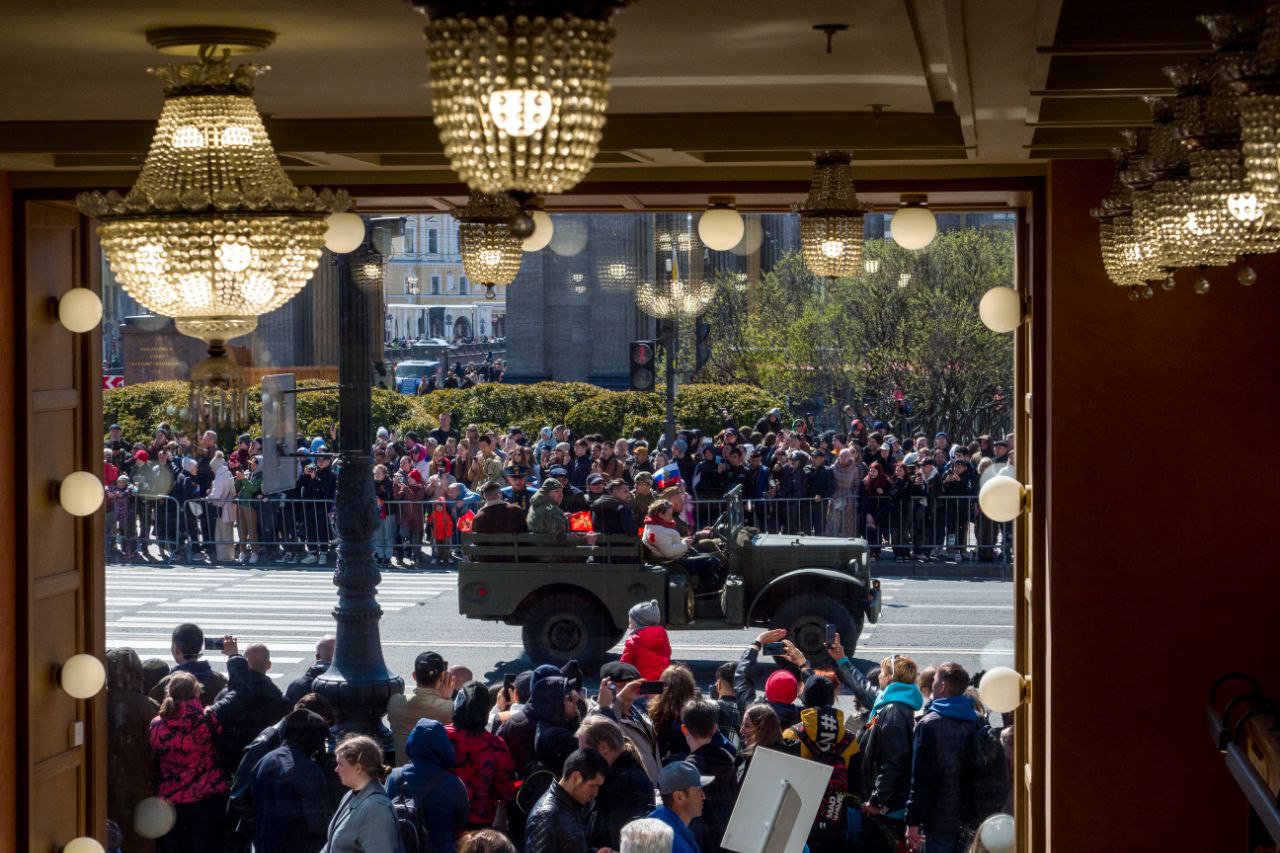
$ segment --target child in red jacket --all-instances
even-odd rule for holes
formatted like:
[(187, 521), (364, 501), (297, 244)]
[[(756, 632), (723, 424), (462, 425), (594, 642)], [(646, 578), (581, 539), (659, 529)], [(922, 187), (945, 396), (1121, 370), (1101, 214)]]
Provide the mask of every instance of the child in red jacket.
[(621, 661), (635, 666), (645, 680), (656, 681), (671, 662), (671, 647), (666, 629), (662, 627), (659, 604), (656, 599), (633, 606), (629, 612), (629, 630), (625, 643)]
[(455, 524), (454, 518), (447, 501), (440, 498), (432, 502), (432, 509), (429, 520), (433, 543), (431, 563), (446, 563), (452, 560), (451, 547)]

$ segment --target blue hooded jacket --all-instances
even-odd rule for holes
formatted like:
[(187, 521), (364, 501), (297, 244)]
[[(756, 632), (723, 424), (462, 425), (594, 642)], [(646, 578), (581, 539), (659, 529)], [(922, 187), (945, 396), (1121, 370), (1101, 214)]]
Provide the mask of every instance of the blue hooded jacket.
[(437, 853), (454, 853), (456, 836), (465, 826), (469, 810), (468, 797), (464, 783), (452, 773), (456, 755), (444, 727), (436, 720), (424, 718), (418, 721), (407, 740), (405, 752), (411, 763), (395, 770), (387, 780), (386, 791), (393, 802), (402, 789), (415, 800), (419, 818), (427, 832)]
[(923, 696), (916, 685), (898, 682), (892, 682), (881, 691), (875, 701), (870, 713), (873, 719), (883, 706), (892, 702), (898, 702), (906, 705), (914, 711), (919, 710), (923, 704)]

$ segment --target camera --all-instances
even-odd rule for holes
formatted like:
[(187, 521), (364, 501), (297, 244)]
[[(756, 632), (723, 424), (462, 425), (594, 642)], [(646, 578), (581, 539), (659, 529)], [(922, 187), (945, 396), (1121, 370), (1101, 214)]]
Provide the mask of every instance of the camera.
[(785, 642), (772, 642), (763, 644), (761, 651), (762, 654), (772, 656), (781, 656), (786, 654)]
[(206, 637), (204, 641), (204, 649), (210, 651), (221, 651), (224, 649), (225, 641), (223, 637)]

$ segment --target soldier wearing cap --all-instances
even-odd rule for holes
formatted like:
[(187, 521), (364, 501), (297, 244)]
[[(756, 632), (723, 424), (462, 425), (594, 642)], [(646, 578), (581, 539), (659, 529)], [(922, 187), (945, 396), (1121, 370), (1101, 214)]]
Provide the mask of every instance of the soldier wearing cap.
[(501, 489), (502, 498), (506, 502), (526, 511), (529, 509), (533, 494), (527, 487), (528, 478), (530, 473), (529, 469), (522, 465), (508, 465), (503, 472), (510, 485)]
[(634, 474), (634, 487), (630, 494), (630, 503), (635, 517), (639, 520), (644, 518), (647, 514), (649, 507), (658, 496), (653, 492), (653, 473), (646, 471), (640, 471)]
[(501, 483), (496, 480), (491, 480), (480, 486), (480, 492), (485, 502), (474, 518), (472, 530), (476, 533), (490, 534), (495, 533), (514, 534), (528, 531), (524, 510), (513, 504), (503, 500)]

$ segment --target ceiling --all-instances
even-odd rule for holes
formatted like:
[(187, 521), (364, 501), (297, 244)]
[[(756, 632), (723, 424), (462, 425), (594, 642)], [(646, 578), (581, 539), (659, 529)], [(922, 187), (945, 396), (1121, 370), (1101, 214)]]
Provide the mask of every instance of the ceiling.
[[(612, 207), (641, 209), (657, 202), (641, 193), (622, 198), (607, 186), (649, 184), (678, 195), (679, 184), (786, 183), (772, 188), (792, 196), (807, 178), (812, 150), (831, 147), (853, 150), (858, 178), (1018, 176), (1038, 173), (1047, 157), (1106, 156), (1122, 128), (1150, 120), (1140, 95), (1164, 90), (1160, 67), (1208, 47), (1194, 16), (1204, 8), (1181, 0), (867, 0), (853, 2), (636, 0), (614, 18), (618, 32), (608, 121), (596, 167), (578, 194), (605, 197)], [(15, 186), (130, 186), (160, 109), (161, 90), (145, 68), (172, 60), (149, 48), (143, 33), (155, 27), (206, 24), (263, 28), (277, 32), (276, 42), (251, 60), (273, 66), (258, 83), (257, 102), (282, 160), (300, 182), (386, 187), (387, 196), (418, 195), (426, 206), (451, 207), (456, 188), (432, 123), (420, 13), (401, 0), (228, 0), (215, 5), (146, 0), (117, 3), (0, 0), (0, 169), (11, 169)], [(847, 23), (826, 52), (826, 37), (813, 25)], [(764, 185), (761, 205), (777, 201)]]

